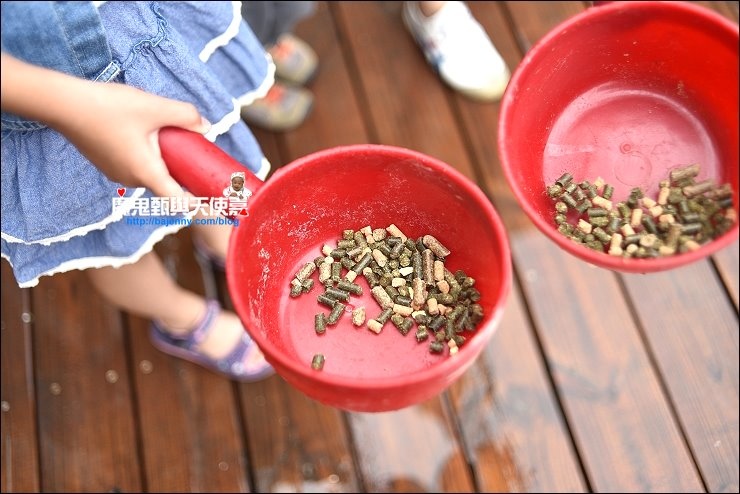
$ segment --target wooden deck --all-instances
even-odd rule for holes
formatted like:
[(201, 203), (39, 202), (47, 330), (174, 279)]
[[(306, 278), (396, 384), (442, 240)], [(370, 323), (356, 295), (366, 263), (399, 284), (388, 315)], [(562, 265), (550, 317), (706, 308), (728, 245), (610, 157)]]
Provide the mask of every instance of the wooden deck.
[[(102, 300), (79, 271), (44, 279), (34, 289), (18, 290), (6, 262), (2, 268), (2, 492), (486, 492), (491, 491), (738, 492), (738, 352), (738, 243), (699, 263), (652, 275), (622, 275), (594, 268), (559, 250), (531, 224), (515, 201), (500, 167), (496, 145), (498, 104), (475, 104), (447, 90), (430, 70), (400, 22), (400, 2), (319, 3), (317, 13), (297, 30), (320, 54), (322, 69), (312, 85), (317, 107), (303, 127), (286, 134), (257, 133), (267, 155), (277, 165), (317, 150), (351, 143), (382, 143), (412, 148), (448, 162), (481, 186), (502, 216), (510, 235), (515, 273), (514, 285), (500, 328), (475, 365), (443, 395), (405, 410), (375, 414), (345, 413), (310, 400), (275, 376), (257, 384), (234, 384), (196, 366), (157, 352), (146, 338), (147, 321), (121, 314)], [(512, 68), (530, 46), (553, 27), (586, 7), (580, 2), (480, 2), (471, 6)], [(156, 247), (181, 282), (199, 293), (205, 289), (189, 246), (189, 233), (184, 230)], [(738, 2), (699, 2), (738, 22)]]

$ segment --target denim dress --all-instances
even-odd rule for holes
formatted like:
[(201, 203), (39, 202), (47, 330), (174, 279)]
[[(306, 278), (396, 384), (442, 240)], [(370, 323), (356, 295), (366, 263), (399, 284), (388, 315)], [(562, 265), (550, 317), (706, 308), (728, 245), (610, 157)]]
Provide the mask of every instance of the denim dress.
[[(274, 81), (274, 64), (241, 16), (241, 2), (2, 2), (2, 51), (30, 63), (91, 80), (124, 83), (158, 95), (194, 104), (213, 127), (206, 137), (263, 180), (270, 167), (252, 133), (240, 118), (240, 107), (264, 96)], [(110, 181), (60, 134), (41, 123), (2, 113), (2, 257), (10, 262), (20, 287), (36, 286), (39, 277), (71, 270), (131, 264), (150, 251), (156, 242), (185, 226), (174, 222), (169, 214), (165, 221), (131, 224), (125, 207), (114, 207), (120, 184)], [(123, 193), (129, 201), (153, 199), (148, 189), (140, 188)]]

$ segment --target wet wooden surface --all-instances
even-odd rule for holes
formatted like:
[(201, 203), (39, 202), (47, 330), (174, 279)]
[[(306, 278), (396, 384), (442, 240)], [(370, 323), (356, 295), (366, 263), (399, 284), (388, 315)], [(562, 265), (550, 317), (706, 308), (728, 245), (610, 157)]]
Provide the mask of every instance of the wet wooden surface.
[[(296, 29), (320, 54), (321, 70), (311, 85), (317, 104), (304, 126), (285, 134), (255, 131), (269, 159), (276, 165), (336, 145), (371, 142), (408, 147), (442, 159), (479, 184), (502, 216), (511, 240), (515, 280), (499, 330), (473, 367), (445, 393), (422, 404), (393, 412), (372, 414), (342, 412), (309, 399), (276, 376), (255, 384), (234, 384), (196, 366), (157, 352), (147, 340), (148, 321), (117, 312), (94, 292), (83, 274), (75, 272), (44, 279), (34, 289), (18, 290), (6, 262), (2, 268), (2, 492), (468, 492), (517, 491), (738, 492), (738, 243), (705, 260), (668, 272), (646, 275), (616, 274), (588, 266), (560, 250), (533, 227), (515, 201), (500, 168), (496, 140), (499, 105), (471, 102), (444, 87), (426, 64), (400, 21), (400, 2), (319, 3), (316, 13)], [(512, 68), (529, 48), (553, 27), (587, 7), (581, 2), (476, 2), (470, 6)], [(183, 285), (200, 293), (216, 291), (229, 306), (222, 276), (204, 280), (191, 251), (189, 232), (183, 231), (156, 246), (169, 269)], [(698, 2), (737, 22), (738, 2)]]

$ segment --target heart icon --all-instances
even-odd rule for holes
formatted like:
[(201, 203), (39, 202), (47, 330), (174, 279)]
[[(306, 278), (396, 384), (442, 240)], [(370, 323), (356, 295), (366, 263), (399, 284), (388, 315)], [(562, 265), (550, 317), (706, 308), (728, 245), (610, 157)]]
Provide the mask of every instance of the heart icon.
[(117, 192), (119, 196), (119, 197), (123, 197), (126, 191), (126, 189), (124, 188), (119, 188), (118, 187)]

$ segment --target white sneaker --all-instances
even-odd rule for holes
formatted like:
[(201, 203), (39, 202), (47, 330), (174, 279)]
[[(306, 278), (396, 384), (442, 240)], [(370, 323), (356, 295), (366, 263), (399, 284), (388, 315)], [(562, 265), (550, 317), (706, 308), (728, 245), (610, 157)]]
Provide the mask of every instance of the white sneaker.
[(427, 60), (449, 86), (472, 98), (487, 101), (494, 101), (500, 99), (504, 92), (510, 78), (510, 71), (483, 28), (473, 16), (466, 5), (459, 1), (447, 1), (440, 11), (429, 17), (423, 15), (416, 1), (405, 1), (403, 8), (403, 21), (421, 48)]

